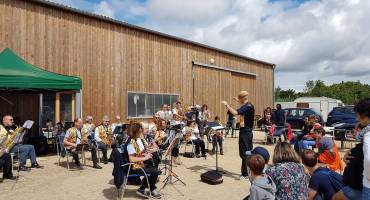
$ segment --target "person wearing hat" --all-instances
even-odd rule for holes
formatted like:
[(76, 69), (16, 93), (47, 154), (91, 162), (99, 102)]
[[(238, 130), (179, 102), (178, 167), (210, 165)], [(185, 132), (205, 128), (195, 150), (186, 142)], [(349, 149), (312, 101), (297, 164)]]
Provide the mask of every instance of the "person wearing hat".
[(230, 106), (225, 100), (220, 103), (224, 104), (228, 111), (234, 115), (238, 115), (240, 116), (240, 120), (239, 143), (239, 154), (242, 160), (241, 173), (240, 179), (243, 180), (248, 180), (248, 174), (246, 162), (247, 155), (244, 153), (253, 149), (253, 132), (254, 118), (255, 110), (253, 105), (248, 101), (248, 97), (249, 95), (247, 91), (240, 91), (236, 99), (238, 100), (238, 101), (241, 105), (239, 109), (235, 109)]
[(263, 147), (257, 146), (259, 147), (255, 147), (252, 151), (247, 151), (244, 153), (248, 156), (254, 155), (258, 155), (262, 156), (265, 162), (265, 166), (263, 170), (263, 174), (265, 172), (268, 167), (268, 163), (270, 158), (270, 155), (267, 149)]

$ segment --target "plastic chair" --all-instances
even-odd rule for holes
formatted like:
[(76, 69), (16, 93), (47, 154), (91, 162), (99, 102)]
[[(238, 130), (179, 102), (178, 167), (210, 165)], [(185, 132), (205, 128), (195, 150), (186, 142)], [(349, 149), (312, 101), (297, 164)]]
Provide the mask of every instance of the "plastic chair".
[[(128, 170), (124, 177), (124, 181), (122, 185), (118, 190), (117, 188), (117, 199), (121, 200), (123, 197), (128, 183), (128, 179), (131, 177), (139, 177), (143, 176), (143, 175), (138, 173), (139, 174), (130, 174), (130, 173), (132, 166), (136, 163), (127, 163), (121, 166), (124, 167), (128, 166)], [(144, 176), (148, 184), (148, 188), (150, 188), (150, 182), (149, 184), (148, 176), (150, 176), (150, 175), (149, 173), (148, 175), (142, 167), (138, 168), (143, 172)]]

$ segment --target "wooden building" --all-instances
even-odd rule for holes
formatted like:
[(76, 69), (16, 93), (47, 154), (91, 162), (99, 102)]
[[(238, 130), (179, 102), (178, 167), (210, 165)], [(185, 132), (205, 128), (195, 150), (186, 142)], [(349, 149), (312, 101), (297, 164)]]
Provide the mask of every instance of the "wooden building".
[(119, 113), (125, 121), (128, 118), (146, 118), (159, 108), (161, 103), (171, 103), (179, 99), (186, 105), (194, 104), (208, 104), (213, 115), (219, 115), (226, 119), (225, 109), (220, 103), (221, 99), (231, 102), (233, 97), (241, 90), (247, 90), (250, 94), (250, 99), (256, 108), (256, 114), (262, 114), (264, 107), (273, 105), (274, 79), (274, 64), (254, 59), (198, 43), (139, 27), (98, 15), (88, 13), (68, 7), (42, 0), (0, 0), (0, 51), (6, 48), (10, 48), (28, 62), (51, 72), (79, 77), (82, 79), (82, 90), (76, 96), (75, 92), (47, 94), (42, 99), (43, 109), (48, 109), (56, 121), (63, 120), (70, 120), (76, 116), (92, 115), (97, 123), (104, 114), (112, 117)]

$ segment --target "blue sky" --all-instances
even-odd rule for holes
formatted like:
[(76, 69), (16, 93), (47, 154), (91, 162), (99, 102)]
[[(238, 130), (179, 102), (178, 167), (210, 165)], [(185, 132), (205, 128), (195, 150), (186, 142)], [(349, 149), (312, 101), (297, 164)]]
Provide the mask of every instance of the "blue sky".
[(83, 10), (103, 15), (123, 21), (216, 47), (273, 63), (277, 64), (276, 77), (276, 85), (285, 89), (289, 88), (300, 90), (304, 88), (306, 81), (320, 79), (330, 84), (342, 81), (357, 81), (370, 82), (370, 43), (368, 20), (370, 16), (370, 1), (366, 0), (50, 0)]

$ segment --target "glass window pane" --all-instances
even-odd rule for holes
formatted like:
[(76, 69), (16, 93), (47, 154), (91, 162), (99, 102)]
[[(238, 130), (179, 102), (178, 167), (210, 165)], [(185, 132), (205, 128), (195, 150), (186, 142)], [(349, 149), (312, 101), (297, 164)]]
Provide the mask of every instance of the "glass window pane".
[(43, 94), (42, 111), (42, 127), (46, 127), (46, 122), (48, 119), (54, 122), (53, 124), (55, 124), (54, 119), (55, 121), (55, 100), (56, 94), (54, 93), (45, 93), (47, 94)]
[(163, 95), (163, 104), (168, 104), (166, 105), (172, 106), (171, 101), (171, 96), (169, 95)]
[(68, 121), (72, 121), (72, 94), (60, 94), (60, 120), (65, 122)]
[(128, 93), (128, 117), (135, 117), (137, 116), (136, 107), (136, 101), (135, 99), (139, 97), (134, 93)]
[(154, 112), (159, 112), (157, 111), (161, 110), (163, 103), (163, 99), (162, 101), (163, 95), (159, 94), (154, 94), (154, 102), (155, 100), (154, 108)]

